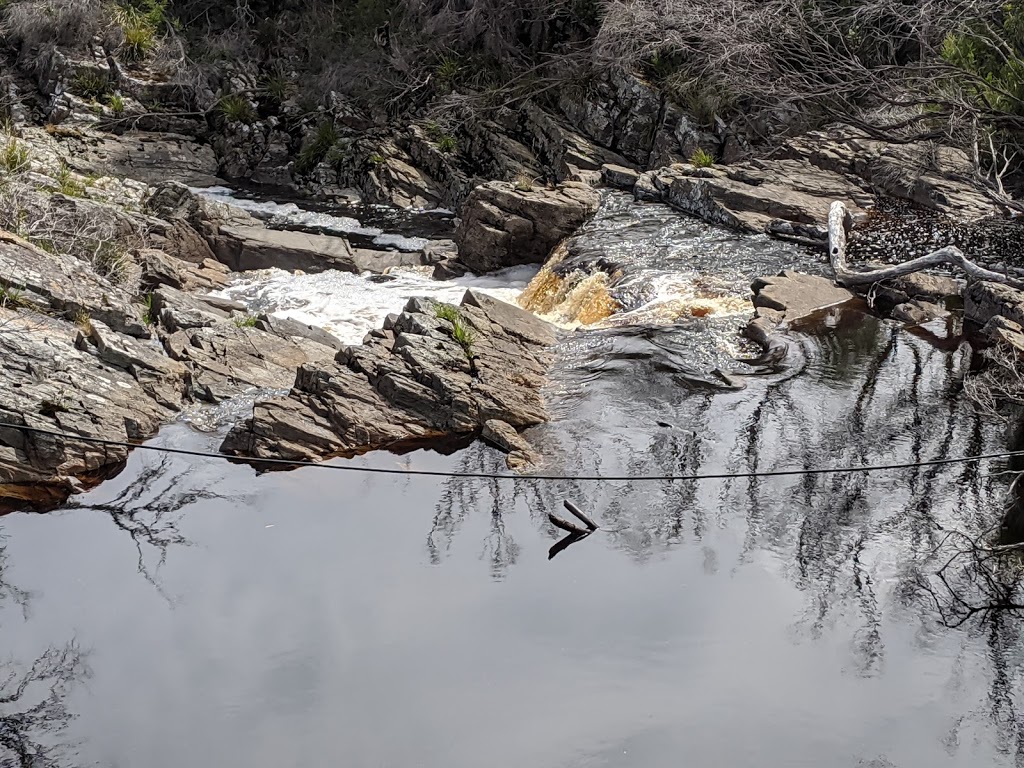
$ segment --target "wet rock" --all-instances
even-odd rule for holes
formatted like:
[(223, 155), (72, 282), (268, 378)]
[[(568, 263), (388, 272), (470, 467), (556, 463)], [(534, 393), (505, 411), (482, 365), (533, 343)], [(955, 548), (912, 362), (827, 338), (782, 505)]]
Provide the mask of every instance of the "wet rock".
[(547, 418), (539, 390), (549, 361), (548, 347), (555, 339), (552, 327), (530, 314), (484, 295), (468, 291), (459, 310), (465, 323), (475, 335), (470, 354), (454, 340), (450, 323), (436, 317), (434, 301), (411, 298), (403, 313), (387, 322), (383, 331), (369, 334), (363, 345), (349, 347), (338, 353), (333, 363), (301, 366), (289, 396), (256, 403), (252, 419), (232, 429), (221, 450), (247, 456), (311, 459), (326, 455), (389, 447), (452, 435), (478, 432), (490, 419), (502, 420), (516, 429), (536, 424)]
[(395, 266), (412, 266), (422, 264), (418, 253), (356, 249), (343, 237), (311, 234), (303, 232), (267, 229), (259, 226), (220, 226), (215, 242), (215, 252), (218, 259), (233, 270), (244, 271), (275, 267), (286, 270), (301, 270), (305, 272), (318, 272), (331, 269), (357, 273), (368, 271), (380, 273)]
[(553, 248), (563, 239), (572, 234), (597, 211), (600, 197), (596, 191), (583, 184), (567, 182), (554, 189), (534, 188), (525, 190), (504, 182), (489, 182), (474, 189), (464, 207), (462, 221), (456, 233), (460, 261), (475, 272), (485, 272), (521, 264), (543, 263)]
[(779, 313), (778, 320), (792, 321), (821, 309), (848, 301), (855, 297), (852, 292), (823, 277), (805, 274), (787, 270), (776, 276), (758, 278), (751, 284), (754, 294), (753, 303), (756, 308), (769, 310)]
[(976, 281), (968, 284), (964, 294), (964, 313), (966, 318), (980, 325), (985, 325), (996, 316), (1000, 316), (1019, 324), (1024, 324), (1024, 291), (998, 283), (983, 281)]
[(916, 300), (899, 303), (892, 310), (890, 316), (894, 319), (912, 325), (920, 325), (949, 314), (939, 305), (931, 302)]
[(516, 429), (504, 421), (493, 419), (484, 423), (481, 434), (482, 439), (507, 454), (506, 464), (511, 469), (521, 469), (527, 466), (539, 464), (540, 456), (529, 442), (518, 433)]

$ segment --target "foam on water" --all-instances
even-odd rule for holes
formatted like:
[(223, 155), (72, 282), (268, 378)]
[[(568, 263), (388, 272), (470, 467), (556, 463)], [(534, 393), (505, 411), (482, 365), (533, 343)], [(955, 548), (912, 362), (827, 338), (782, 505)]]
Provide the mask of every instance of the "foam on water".
[(216, 202), (227, 204), (245, 211), (260, 219), (270, 221), (272, 225), (279, 224), (289, 224), (321, 229), (328, 232), (343, 234), (355, 234), (370, 237), (384, 236), (383, 230), (375, 227), (364, 227), (359, 220), (352, 217), (335, 215), (302, 209), (296, 204), (252, 199), (238, 196), (234, 190), (220, 186), (204, 188), (192, 188), (193, 192)]
[(278, 269), (263, 270), (246, 274), (218, 295), (245, 303), (252, 312), (268, 312), (278, 316), (325, 328), (345, 343), (358, 344), (369, 330), (379, 328), (387, 314), (400, 311), (409, 298), (423, 296), (458, 305), (469, 287), (513, 304), (536, 271), (536, 267), (515, 267), (485, 276), (469, 276), (449, 281), (435, 281), (413, 270), (396, 271), (386, 276), (362, 276), (331, 270), (316, 274), (294, 274)]

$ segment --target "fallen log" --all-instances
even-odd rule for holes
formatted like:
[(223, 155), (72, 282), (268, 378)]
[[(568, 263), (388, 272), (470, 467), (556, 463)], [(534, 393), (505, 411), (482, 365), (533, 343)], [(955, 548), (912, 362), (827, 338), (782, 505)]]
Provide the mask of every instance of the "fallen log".
[(921, 257), (894, 266), (865, 271), (850, 270), (846, 260), (847, 240), (846, 230), (847, 210), (844, 203), (837, 201), (831, 204), (828, 222), (830, 262), (838, 284), (848, 287), (866, 286), (885, 280), (899, 277), (940, 265), (951, 265), (959, 268), (973, 279), (1000, 283), (1024, 290), (1024, 282), (981, 267), (967, 259), (961, 250), (953, 246), (947, 246)]

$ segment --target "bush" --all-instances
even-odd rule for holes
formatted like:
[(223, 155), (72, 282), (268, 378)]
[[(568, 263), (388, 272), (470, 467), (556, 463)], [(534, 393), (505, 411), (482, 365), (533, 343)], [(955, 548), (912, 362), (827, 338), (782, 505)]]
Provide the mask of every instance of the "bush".
[(438, 142), (438, 148), (442, 153), (449, 154), (455, 153), (458, 147), (456, 139), (452, 135), (444, 134)]
[(253, 123), (256, 119), (256, 114), (249, 99), (244, 94), (229, 94), (221, 99), (219, 106), (219, 110), (226, 122), (239, 122), (249, 124)]
[(319, 124), (313, 135), (300, 152), (295, 164), (295, 171), (300, 174), (310, 173), (325, 157), (338, 140), (338, 134), (333, 122), (328, 119)]
[(106, 73), (95, 69), (83, 69), (77, 73), (72, 82), (72, 90), (82, 98), (92, 101), (98, 101), (109, 94), (111, 86), (110, 79)]
[(75, 179), (70, 169), (67, 164), (62, 162), (56, 178), (57, 186), (56, 191), (70, 197), (80, 197), (84, 196), (86, 189), (84, 184)]
[(123, 115), (125, 111), (125, 102), (122, 96), (118, 94), (112, 94), (108, 96), (107, 104), (113, 114), (117, 117), (119, 117)]
[(79, 48), (86, 45), (109, 25), (110, 17), (102, 0), (23, 0), (6, 4), (3, 10), (3, 20), (0, 30), (5, 35), (26, 47), (39, 46), (59, 46), (71, 48)]
[(689, 161), (692, 165), (698, 168), (707, 168), (714, 165), (715, 159), (713, 155), (702, 148), (697, 148), (690, 156)]
[(30, 166), (30, 152), (27, 146), (14, 137), (9, 137), (0, 154), (0, 163), (7, 174), (17, 174), (28, 170)]

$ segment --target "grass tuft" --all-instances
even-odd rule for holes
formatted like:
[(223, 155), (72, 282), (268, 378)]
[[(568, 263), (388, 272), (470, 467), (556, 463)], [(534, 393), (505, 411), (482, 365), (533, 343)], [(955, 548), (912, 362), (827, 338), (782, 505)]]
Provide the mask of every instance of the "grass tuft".
[(715, 159), (713, 155), (701, 148), (697, 148), (690, 156), (689, 161), (692, 165), (698, 168), (708, 168), (713, 166), (715, 162)]

